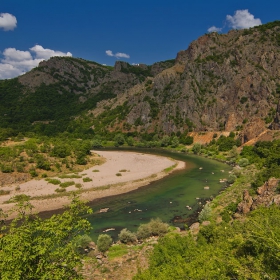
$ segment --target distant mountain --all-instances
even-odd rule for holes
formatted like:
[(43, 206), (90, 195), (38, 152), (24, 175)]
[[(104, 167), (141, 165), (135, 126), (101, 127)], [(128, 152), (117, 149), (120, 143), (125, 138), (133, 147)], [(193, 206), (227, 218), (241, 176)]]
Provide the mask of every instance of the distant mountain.
[(31, 126), (39, 132), (48, 134), (48, 127), (54, 128), (54, 124), (59, 124), (59, 129), (69, 129), (69, 124), (73, 119), (78, 120), (97, 133), (106, 133), (106, 131), (114, 131), (167, 134), (195, 131), (199, 132), (212, 131), (238, 131), (245, 142), (261, 133), (268, 128), (279, 129), (280, 125), (280, 20), (271, 23), (244, 30), (232, 30), (227, 34), (209, 33), (192, 42), (187, 50), (178, 52), (176, 59), (157, 63), (150, 66), (144, 65), (133, 65), (118, 61), (114, 68), (79, 59), (64, 57), (56, 57), (42, 63), (36, 68), (19, 78), (0, 82), (0, 126), (29, 130)]

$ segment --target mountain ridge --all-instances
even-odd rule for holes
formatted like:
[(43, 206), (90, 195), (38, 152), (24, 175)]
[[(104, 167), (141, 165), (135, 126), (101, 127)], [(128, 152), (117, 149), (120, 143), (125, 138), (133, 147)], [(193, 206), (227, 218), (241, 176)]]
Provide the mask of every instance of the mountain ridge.
[[(280, 95), (280, 21), (275, 22), (244, 30), (233, 30), (226, 34), (211, 33), (203, 35), (189, 45), (188, 49), (179, 52), (174, 60), (169, 60), (151, 65), (132, 65), (118, 60), (114, 67), (107, 66), (77, 58), (55, 57), (40, 63), (38, 67), (11, 81), (0, 81), (0, 98), (4, 101), (0, 109), (0, 114), (5, 117), (0, 120), (0, 127), (12, 127), (17, 130), (20, 125), (32, 131), (38, 122), (51, 121), (57, 122), (61, 131), (69, 128), (69, 123), (74, 119), (85, 122), (89, 130), (94, 127), (94, 133), (121, 131), (125, 133), (151, 133), (163, 135), (182, 134), (190, 132), (225, 131), (239, 131), (242, 142), (246, 142), (268, 129), (279, 129)], [(48, 124), (41, 124), (37, 130), (41, 133), (46, 132)], [(24, 113), (19, 110), (26, 104), (28, 110)], [(5, 84), (12, 84), (17, 90), (11, 93), (11, 86)]]

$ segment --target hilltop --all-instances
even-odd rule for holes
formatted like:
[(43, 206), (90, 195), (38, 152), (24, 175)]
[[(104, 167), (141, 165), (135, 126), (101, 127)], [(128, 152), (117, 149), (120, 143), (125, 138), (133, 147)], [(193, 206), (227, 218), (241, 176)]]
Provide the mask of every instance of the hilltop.
[(152, 65), (131, 65), (125, 62), (117, 61), (114, 67), (107, 66), (77, 58), (61, 57), (54, 57), (47, 61), (42, 61), (37, 68), (15, 79), (0, 81), (0, 116), (0, 127), (5, 128), (3, 137), (8, 134), (30, 131), (49, 136), (66, 131), (80, 135), (100, 135), (104, 137), (119, 132), (134, 136), (145, 134), (150, 138), (156, 135), (185, 135), (190, 132), (238, 131), (239, 138), (244, 143), (256, 137), (265, 131), (279, 129), (280, 97), (280, 74), (279, 70), (280, 52), (280, 21), (275, 22), (244, 30), (232, 30), (228, 34), (208, 33), (192, 42), (186, 50), (178, 52), (176, 59), (156, 63)]

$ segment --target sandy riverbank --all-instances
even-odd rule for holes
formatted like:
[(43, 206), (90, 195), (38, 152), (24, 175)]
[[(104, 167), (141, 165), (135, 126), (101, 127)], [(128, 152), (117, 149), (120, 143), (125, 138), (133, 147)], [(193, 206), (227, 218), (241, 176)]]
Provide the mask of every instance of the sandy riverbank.
[[(73, 181), (82, 184), (82, 192), (80, 195), (81, 198), (89, 201), (100, 198), (125, 193), (148, 184), (153, 181), (160, 179), (168, 174), (164, 169), (168, 168), (174, 165), (177, 165), (173, 170), (183, 169), (186, 163), (179, 161), (175, 161), (165, 157), (147, 154), (132, 152), (110, 151), (94, 151), (100, 156), (106, 158), (106, 162), (104, 164), (92, 167), (79, 173), (83, 178), (60, 179), (55, 177), (62, 182)], [(18, 185), (15, 184), (1, 189), (10, 191), (10, 194), (0, 196), (0, 207), (5, 212), (10, 210), (14, 207), (14, 203), (5, 204), (4, 202), (16, 195), (24, 194), (31, 197), (31, 202), (37, 212), (56, 210), (61, 208), (69, 203), (69, 198), (66, 196), (47, 198), (49, 196), (58, 195), (55, 191), (59, 186), (48, 183), (45, 179), (33, 180)], [(74, 185), (66, 188), (67, 192), (78, 190)], [(87, 177), (93, 181), (85, 182), (82, 180)], [(116, 174), (122, 174), (118, 177)], [(19, 185), (20, 189), (16, 190)]]

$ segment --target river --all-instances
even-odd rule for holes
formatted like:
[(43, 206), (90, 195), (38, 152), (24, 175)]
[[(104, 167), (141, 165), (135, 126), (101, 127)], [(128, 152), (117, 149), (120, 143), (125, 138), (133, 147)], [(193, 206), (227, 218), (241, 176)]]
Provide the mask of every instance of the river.
[[(106, 231), (115, 240), (121, 229), (126, 228), (135, 232), (140, 224), (149, 222), (153, 218), (159, 217), (161, 220), (175, 226), (183, 228), (185, 224), (189, 224), (193, 221), (191, 217), (196, 216), (199, 209), (204, 204), (206, 200), (217, 195), (221, 189), (225, 187), (225, 182), (220, 183), (220, 179), (224, 179), (228, 178), (231, 167), (223, 163), (198, 156), (190, 155), (183, 153), (170, 152), (165, 150), (145, 149), (133, 149), (133, 151), (155, 154), (165, 156), (186, 162), (186, 168), (183, 170), (175, 171), (171, 174), (157, 181), (153, 182), (148, 185), (128, 193), (101, 199), (91, 202), (90, 206), (94, 210), (93, 214), (86, 216), (94, 228), (90, 235), (95, 242), (97, 239), (98, 235)], [(108, 212), (104, 213), (97, 213), (104, 208), (109, 208)], [(209, 186), (209, 190), (204, 188)]]

